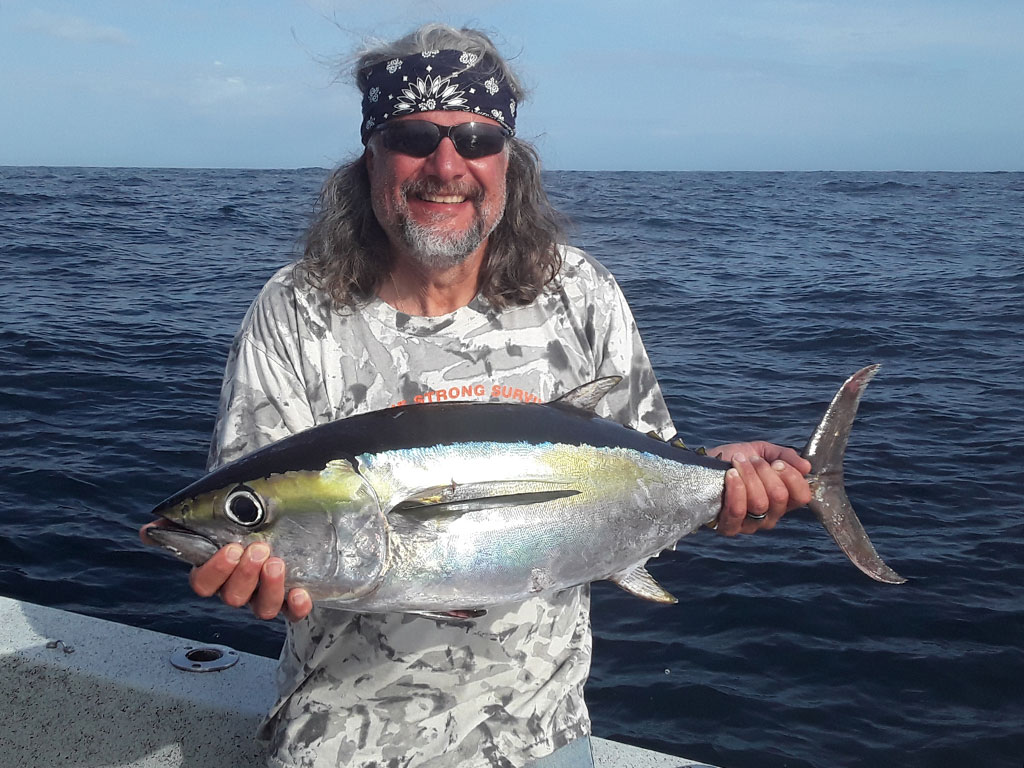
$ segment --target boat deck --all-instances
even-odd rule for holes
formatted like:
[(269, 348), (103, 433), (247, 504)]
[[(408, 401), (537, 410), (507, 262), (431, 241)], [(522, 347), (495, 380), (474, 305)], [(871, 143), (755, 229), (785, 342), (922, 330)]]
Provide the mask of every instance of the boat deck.
[[(250, 768), (265, 762), (253, 736), (257, 724), (273, 702), (273, 672), (277, 661), (216, 646), (205, 646), (181, 638), (15, 600), (0, 597), (0, 756), (0, 767), (21, 768), (64, 766), (164, 768)], [(711, 768), (703, 764), (602, 739), (593, 740), (596, 768)], [(230, 668), (206, 672), (184, 671), (172, 665), (172, 656), (187, 666), (204, 666), (235, 660)]]

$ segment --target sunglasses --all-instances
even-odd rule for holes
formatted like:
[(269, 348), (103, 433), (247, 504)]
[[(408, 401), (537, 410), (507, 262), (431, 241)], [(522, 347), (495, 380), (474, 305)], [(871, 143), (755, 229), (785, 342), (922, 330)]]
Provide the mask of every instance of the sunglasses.
[(506, 140), (512, 133), (502, 126), (479, 122), (470, 122), (447, 126), (420, 120), (406, 120), (386, 124), (378, 128), (384, 146), (387, 150), (418, 158), (427, 157), (435, 151), (444, 137), (451, 138), (457, 152), (465, 159), (476, 159), (497, 154), (504, 148)]

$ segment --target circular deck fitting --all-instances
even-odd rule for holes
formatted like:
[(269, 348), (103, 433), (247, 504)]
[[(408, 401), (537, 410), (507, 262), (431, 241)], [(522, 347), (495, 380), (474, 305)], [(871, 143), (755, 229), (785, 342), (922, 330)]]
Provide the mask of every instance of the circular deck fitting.
[(237, 663), (239, 656), (238, 652), (229, 647), (220, 645), (206, 645), (204, 646), (186, 646), (175, 651), (171, 656), (170, 661), (173, 666), (184, 671), (195, 672), (211, 672), (226, 669)]

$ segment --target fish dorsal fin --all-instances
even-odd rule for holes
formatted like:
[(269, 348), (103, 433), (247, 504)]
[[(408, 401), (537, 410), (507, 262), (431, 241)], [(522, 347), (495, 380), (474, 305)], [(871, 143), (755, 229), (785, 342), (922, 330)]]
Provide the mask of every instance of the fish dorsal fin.
[(679, 601), (661, 586), (645, 568), (643, 563), (628, 570), (612, 576), (608, 579), (632, 595), (651, 601), (666, 604), (674, 604)]
[(587, 412), (594, 413), (597, 405), (604, 396), (622, 380), (622, 376), (608, 376), (587, 383), (577, 387), (553, 402)]

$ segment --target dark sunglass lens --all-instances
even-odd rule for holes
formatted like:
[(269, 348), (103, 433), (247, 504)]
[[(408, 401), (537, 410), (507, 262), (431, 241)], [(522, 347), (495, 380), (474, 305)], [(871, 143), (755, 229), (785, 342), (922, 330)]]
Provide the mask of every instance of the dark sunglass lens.
[(503, 149), (506, 137), (506, 131), (502, 128), (488, 124), (474, 123), (466, 123), (456, 126), (451, 132), (451, 137), (459, 154), (468, 159), (475, 159), (496, 154)]
[(437, 147), (441, 139), (441, 132), (432, 122), (418, 121), (406, 121), (386, 126), (383, 131), (383, 144), (388, 150), (415, 157), (425, 157), (431, 154)]
[(460, 124), (450, 128), (426, 121), (410, 120), (384, 126), (380, 129), (384, 147), (391, 151), (418, 158), (427, 157), (436, 150), (443, 137), (450, 136), (459, 154), (468, 159), (476, 159), (496, 154), (503, 150), (508, 131), (498, 126), (474, 122)]

